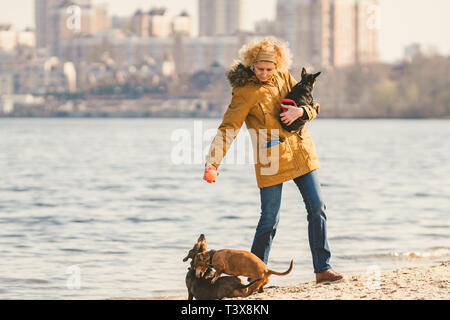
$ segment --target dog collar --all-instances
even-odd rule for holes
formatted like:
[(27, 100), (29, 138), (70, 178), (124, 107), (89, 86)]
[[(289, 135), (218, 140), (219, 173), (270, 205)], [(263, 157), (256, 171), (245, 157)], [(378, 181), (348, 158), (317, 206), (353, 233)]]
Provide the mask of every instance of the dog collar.
[(210, 257), (209, 264), (212, 265), (212, 260), (214, 255), (216, 251), (217, 250), (210, 250)]

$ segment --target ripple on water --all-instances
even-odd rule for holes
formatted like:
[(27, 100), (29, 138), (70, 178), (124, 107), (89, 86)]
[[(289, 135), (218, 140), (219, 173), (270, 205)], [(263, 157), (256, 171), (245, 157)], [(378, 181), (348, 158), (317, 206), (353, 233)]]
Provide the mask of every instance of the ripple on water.
[(136, 217), (128, 217), (124, 220), (129, 221), (135, 223), (139, 223), (158, 222), (172, 222), (181, 221), (184, 219), (178, 218), (169, 218), (165, 217), (149, 219), (142, 218)]
[(7, 278), (0, 278), (0, 282), (2, 283), (9, 284), (15, 283), (20, 284), (47, 284), (52, 283), (48, 280), (33, 278), (17, 278), (9, 277)]
[(37, 202), (32, 204), (37, 207), (44, 207), (51, 208), (58, 207), (58, 205), (57, 204), (47, 203)]
[(226, 216), (222, 216), (218, 219), (223, 220), (236, 220), (241, 219), (243, 218), (239, 216), (227, 215)]
[(38, 224), (43, 224), (58, 225), (62, 225), (63, 223), (59, 220), (57, 219), (53, 216), (37, 216), (35, 217), (31, 217), (28, 219), (27, 219), (24, 221), (26, 225), (30, 226), (30, 225), (34, 226)]
[(82, 249), (76, 248), (61, 248), (58, 250), (66, 252), (88, 252), (89, 250)]

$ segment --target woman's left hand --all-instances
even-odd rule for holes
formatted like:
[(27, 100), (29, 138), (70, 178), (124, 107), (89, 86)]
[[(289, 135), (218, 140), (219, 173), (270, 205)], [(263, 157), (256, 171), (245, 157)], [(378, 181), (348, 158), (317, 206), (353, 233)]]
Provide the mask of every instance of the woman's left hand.
[(284, 105), (282, 106), (289, 109), (287, 111), (280, 114), (281, 120), (284, 123), (288, 126), (292, 124), (295, 120), (303, 116), (304, 112), (304, 109), (300, 107), (297, 107), (289, 105)]

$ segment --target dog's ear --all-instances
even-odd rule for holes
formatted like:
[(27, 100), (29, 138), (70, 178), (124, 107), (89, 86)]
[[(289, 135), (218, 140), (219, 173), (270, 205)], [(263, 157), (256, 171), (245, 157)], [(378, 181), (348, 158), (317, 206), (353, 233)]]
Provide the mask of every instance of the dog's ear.
[(306, 70), (303, 66), (302, 70), (302, 74), (301, 72), (302, 79), (306, 74)]
[(183, 260), (183, 262), (185, 262), (190, 258), (194, 259), (193, 258), (193, 249), (191, 249), (188, 253), (188, 254)]
[(314, 80), (315, 79), (322, 73), (320, 72), (319, 72), (315, 74), (313, 76)]

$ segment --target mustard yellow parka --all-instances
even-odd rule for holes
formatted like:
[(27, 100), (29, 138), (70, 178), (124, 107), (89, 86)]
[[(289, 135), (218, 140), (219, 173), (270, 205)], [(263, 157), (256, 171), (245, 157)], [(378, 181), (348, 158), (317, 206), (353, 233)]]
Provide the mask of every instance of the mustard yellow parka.
[[(320, 167), (315, 147), (306, 125), (297, 132), (289, 132), (283, 129), (279, 121), (280, 107), (280, 102), (297, 82), (288, 71), (284, 72), (276, 71), (272, 79), (264, 83), (258, 80), (252, 70), (241, 63), (237, 63), (231, 67), (226, 76), (232, 87), (232, 97), (231, 102), (223, 117), (217, 133), (211, 144), (210, 149), (206, 158), (206, 162), (218, 168), (220, 164), (238, 133), (244, 121), (252, 138), (257, 186), (261, 188), (272, 186), (296, 178)], [(319, 111), (319, 104), (312, 106), (303, 106), (306, 112), (304, 119), (307, 123), (317, 117)]]

